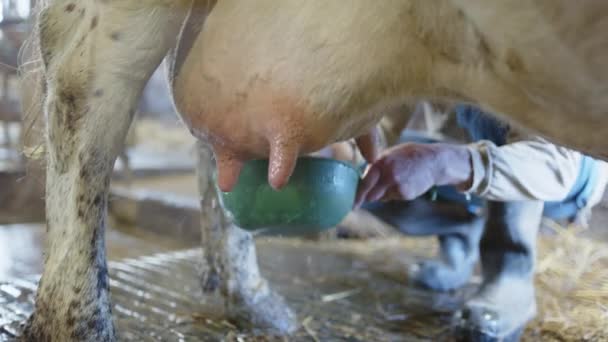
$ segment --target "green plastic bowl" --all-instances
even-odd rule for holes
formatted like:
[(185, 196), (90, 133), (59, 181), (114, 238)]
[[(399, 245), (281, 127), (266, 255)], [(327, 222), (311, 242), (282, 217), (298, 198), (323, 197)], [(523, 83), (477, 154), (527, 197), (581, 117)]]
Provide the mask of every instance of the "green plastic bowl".
[(312, 157), (300, 157), (288, 184), (278, 191), (274, 190), (268, 183), (268, 160), (255, 160), (247, 162), (242, 169), (238, 182), (231, 192), (220, 192), (224, 208), (230, 213), (236, 225), (247, 230), (269, 229), (268, 232), (288, 235), (318, 232), (336, 226), (353, 208), (360, 172), (348, 163), (332, 159)]

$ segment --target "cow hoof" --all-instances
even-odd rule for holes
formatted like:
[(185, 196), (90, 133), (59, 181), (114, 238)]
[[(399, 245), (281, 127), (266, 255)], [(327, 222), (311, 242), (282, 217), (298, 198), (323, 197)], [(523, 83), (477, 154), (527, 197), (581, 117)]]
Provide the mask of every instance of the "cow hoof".
[(452, 267), (437, 261), (426, 261), (412, 265), (408, 271), (409, 279), (415, 284), (436, 291), (448, 291), (459, 288), (465, 285), (469, 279), (472, 273), (472, 267), (464, 265), (461, 267)]
[(286, 303), (282, 296), (269, 289), (262, 294), (254, 293), (247, 295), (239, 295), (234, 298), (228, 312), (232, 320), (241, 328), (256, 332), (260, 332), (278, 335), (289, 335), (296, 331), (299, 325), (295, 314)]

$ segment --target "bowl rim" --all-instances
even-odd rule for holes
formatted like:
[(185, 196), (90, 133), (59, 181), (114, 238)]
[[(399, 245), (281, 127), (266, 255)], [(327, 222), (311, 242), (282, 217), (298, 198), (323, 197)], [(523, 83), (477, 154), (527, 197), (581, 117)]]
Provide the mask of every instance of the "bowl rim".
[[(300, 156), (296, 161), (296, 168), (297, 166), (297, 162), (302, 159), (309, 161), (320, 162), (327, 162), (340, 164), (356, 172), (359, 177), (363, 176), (362, 175), (362, 171), (358, 168), (353, 165), (349, 162), (337, 159), (324, 157), (319, 157), (306, 155), (304, 156)], [(245, 163), (256, 162), (269, 162), (269, 158), (257, 158), (249, 160)]]

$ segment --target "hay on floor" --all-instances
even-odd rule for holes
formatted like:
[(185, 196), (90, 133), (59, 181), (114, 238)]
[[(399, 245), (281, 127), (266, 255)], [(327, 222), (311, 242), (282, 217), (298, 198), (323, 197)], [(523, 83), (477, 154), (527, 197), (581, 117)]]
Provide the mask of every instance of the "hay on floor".
[[(608, 243), (594, 241), (580, 236), (581, 229), (574, 227), (563, 227), (550, 222), (546, 222), (553, 234), (542, 234), (538, 240), (538, 251), (536, 275), (535, 279), (537, 294), (538, 314), (535, 320), (529, 324), (522, 340), (529, 341), (608, 341)], [(394, 237), (388, 238), (372, 239), (361, 243), (344, 245), (344, 250), (374, 260), (386, 260), (397, 257), (400, 252), (426, 257), (437, 256), (438, 248), (435, 238), (398, 238)], [(341, 248), (339, 241), (332, 248)]]
[(537, 294), (539, 313), (537, 317), (528, 328), (525, 340), (562, 341), (580, 340), (597, 341), (608, 341), (608, 244), (594, 241), (578, 236), (580, 230), (573, 227), (565, 228), (552, 224), (551, 228), (556, 234), (552, 236), (542, 236), (539, 240), (538, 245), (539, 253), (536, 276)]

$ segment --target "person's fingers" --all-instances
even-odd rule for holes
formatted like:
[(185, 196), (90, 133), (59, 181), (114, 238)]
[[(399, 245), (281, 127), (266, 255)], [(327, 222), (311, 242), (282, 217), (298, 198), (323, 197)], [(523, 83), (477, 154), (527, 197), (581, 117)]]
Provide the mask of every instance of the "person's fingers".
[(376, 184), (368, 193), (366, 197), (366, 201), (370, 202), (374, 202), (384, 198), (387, 192), (393, 185), (393, 180), (385, 177), (381, 177)]
[(389, 188), (388, 188), (383, 197), (382, 200), (385, 201), (399, 200), (403, 199), (398, 185), (394, 185)]
[(360, 207), (365, 201), (369, 191), (373, 188), (380, 179), (381, 173), (378, 167), (372, 164), (368, 169), (360, 183), (358, 187), (357, 192), (355, 203), (355, 207)]

